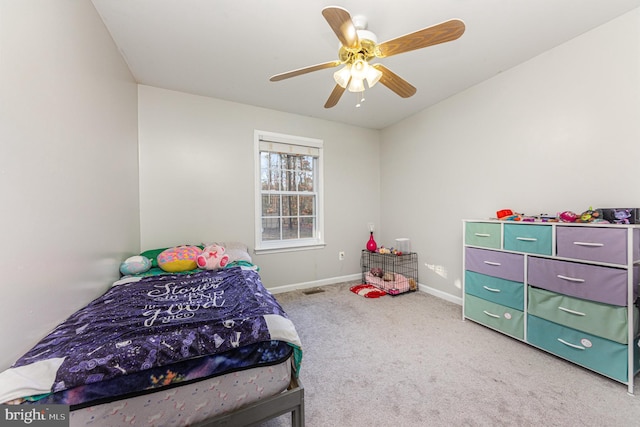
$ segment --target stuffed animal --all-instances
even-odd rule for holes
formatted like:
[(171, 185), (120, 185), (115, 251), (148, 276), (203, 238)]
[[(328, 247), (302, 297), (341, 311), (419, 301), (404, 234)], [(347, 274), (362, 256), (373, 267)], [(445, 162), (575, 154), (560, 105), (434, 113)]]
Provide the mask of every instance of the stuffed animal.
[(614, 216), (615, 218), (614, 223), (621, 224), (630, 224), (630, 220), (628, 219), (632, 216), (631, 211), (631, 209), (614, 209)]
[(578, 218), (577, 214), (571, 211), (566, 211), (559, 213), (558, 217), (561, 222), (575, 222)]
[(218, 269), (223, 268), (229, 263), (229, 256), (225, 252), (225, 248), (216, 244), (212, 244), (204, 248), (201, 254), (197, 257), (196, 261), (199, 268), (207, 270), (214, 270)]
[(370, 273), (375, 277), (382, 278), (383, 276), (383, 269), (379, 267), (374, 267), (370, 269)]
[(603, 220), (602, 214), (601, 210), (597, 209), (595, 210), (591, 207), (585, 211), (577, 218), (575, 222), (581, 223), (602, 222), (609, 222)]
[(144, 256), (138, 255), (136, 256), (131, 256), (121, 263), (120, 268), (120, 272), (124, 275), (130, 275), (142, 273), (148, 271), (151, 267), (151, 261)]
[(180, 272), (193, 270), (197, 268), (196, 259), (200, 254), (201, 250), (199, 247), (190, 245), (182, 245), (166, 249), (157, 256), (158, 267), (167, 272)]

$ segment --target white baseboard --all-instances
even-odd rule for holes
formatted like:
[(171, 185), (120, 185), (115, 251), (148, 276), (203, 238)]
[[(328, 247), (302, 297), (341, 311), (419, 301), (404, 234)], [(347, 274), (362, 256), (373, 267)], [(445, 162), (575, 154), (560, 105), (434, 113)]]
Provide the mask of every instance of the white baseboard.
[(419, 290), (434, 296), (456, 304), (462, 306), (462, 297), (457, 297), (452, 295), (427, 286), (419, 283)]
[[(362, 275), (360, 274), (354, 274), (352, 275), (330, 278), (316, 281), (272, 287), (267, 289), (273, 294), (276, 294), (298, 290), (324, 286), (361, 279)], [(462, 305), (462, 299), (452, 295), (427, 286), (419, 283), (419, 291), (423, 292), (456, 304)]]
[(275, 294), (297, 290), (324, 286), (334, 284), (361, 279), (362, 275), (358, 273), (353, 275), (343, 276), (325, 279), (316, 281), (287, 285), (273, 287), (269, 287), (268, 290), (273, 294)]

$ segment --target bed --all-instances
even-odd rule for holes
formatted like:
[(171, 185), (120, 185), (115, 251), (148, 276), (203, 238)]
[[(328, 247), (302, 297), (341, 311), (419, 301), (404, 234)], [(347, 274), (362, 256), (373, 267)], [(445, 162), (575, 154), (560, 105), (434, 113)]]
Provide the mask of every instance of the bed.
[(223, 268), (210, 269), (190, 268), (170, 272), (154, 266), (138, 273), (125, 275), (99, 297), (69, 317), (0, 375), (0, 402), (21, 405), (69, 405), (71, 426), (151, 425), (243, 426), (255, 424), (290, 412), (293, 426), (304, 426), (304, 390), (298, 378), (302, 356), (301, 342), (293, 324), (277, 301), (263, 285), (257, 268), (244, 250), (228, 259)]

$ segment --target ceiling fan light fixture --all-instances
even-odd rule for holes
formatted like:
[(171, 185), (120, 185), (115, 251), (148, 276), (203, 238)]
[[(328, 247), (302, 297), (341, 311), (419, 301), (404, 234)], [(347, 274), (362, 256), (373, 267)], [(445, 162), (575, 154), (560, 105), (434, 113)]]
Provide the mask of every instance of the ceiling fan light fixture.
[(348, 87), (348, 91), (353, 92), (363, 92), (365, 89), (364, 85), (364, 81), (362, 78), (358, 78), (354, 76), (352, 76), (351, 80)]
[(381, 78), (383, 74), (381, 71), (374, 67), (368, 65), (367, 69), (365, 78), (366, 78), (369, 88), (373, 87)]
[(366, 78), (367, 72), (369, 66), (367, 62), (360, 58), (360, 59), (355, 60), (351, 68), (351, 73), (352, 77), (358, 79), (362, 80)]
[(334, 79), (337, 84), (343, 88), (346, 88), (348, 84), (351, 77), (351, 64), (347, 64), (346, 66), (339, 70), (334, 73)]

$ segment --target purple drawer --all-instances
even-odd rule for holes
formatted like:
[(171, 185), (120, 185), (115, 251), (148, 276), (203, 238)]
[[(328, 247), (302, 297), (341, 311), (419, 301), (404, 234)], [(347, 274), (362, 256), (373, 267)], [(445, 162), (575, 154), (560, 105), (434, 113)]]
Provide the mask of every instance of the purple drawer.
[(465, 269), (479, 273), (508, 280), (519, 282), (524, 282), (524, 256), (520, 254), (507, 253), (503, 252), (467, 247), (465, 250)]
[[(538, 287), (567, 295), (589, 300), (621, 306), (627, 306), (627, 270), (565, 261), (532, 257), (528, 257), (528, 284)], [(634, 286), (634, 299), (637, 294), (637, 286)], [(634, 283), (637, 283), (637, 274), (634, 274)]]
[[(562, 226), (557, 226), (557, 255), (562, 257), (617, 264), (623, 265), (627, 264), (627, 228), (597, 228)], [(639, 247), (634, 247), (634, 259), (638, 259)], [(638, 242), (637, 235), (638, 230), (634, 230), (634, 242)]]

